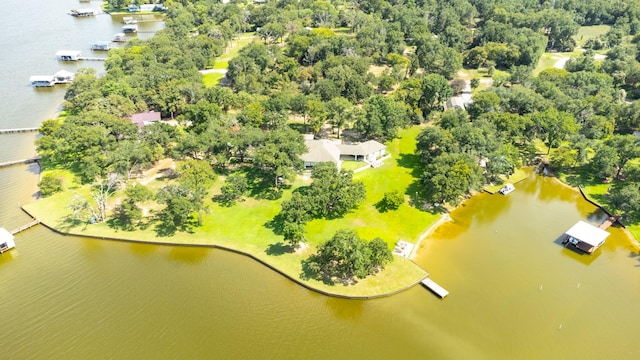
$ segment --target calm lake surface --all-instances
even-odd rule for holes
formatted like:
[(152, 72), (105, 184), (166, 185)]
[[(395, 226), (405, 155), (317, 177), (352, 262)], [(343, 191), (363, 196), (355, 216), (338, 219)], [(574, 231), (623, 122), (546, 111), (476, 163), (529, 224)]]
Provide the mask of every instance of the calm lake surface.
[[(603, 216), (577, 193), (552, 179), (532, 176), (508, 196), (480, 194), (451, 214), (453, 221), (440, 227), (421, 247), (416, 262), (429, 271), (433, 279), (452, 293), (443, 301), (419, 286), (393, 297), (368, 301), (353, 301), (330, 298), (308, 291), (245, 257), (217, 250), (121, 243), (57, 235), (39, 226), (16, 236), (17, 249), (0, 256), (0, 348), (5, 359), (40, 358), (76, 359), (99, 358), (264, 358), (317, 359), (333, 358), (524, 359), (640, 359), (638, 309), (640, 302), (640, 252), (620, 229), (613, 229), (604, 247), (591, 256), (579, 255), (559, 245), (554, 241), (580, 218), (597, 224)], [(0, 128), (34, 127), (55, 114), (64, 93), (64, 87), (41, 91), (28, 86), (29, 75), (46, 74), (80, 65), (99, 67), (101, 63), (59, 64), (53, 57), (58, 49), (87, 49), (89, 42), (109, 39), (122, 25), (107, 15), (75, 20), (65, 12), (84, 5), (72, 0), (46, 2), (9, 0), (0, 18), (6, 26), (0, 37), (3, 53), (0, 64), (12, 74), (0, 87), (3, 110)], [(0, 226), (11, 230), (29, 221), (18, 205), (32, 201), (37, 182), (37, 166), (19, 166), (0, 169)], [(1, 162), (34, 155), (34, 134), (0, 135)]]

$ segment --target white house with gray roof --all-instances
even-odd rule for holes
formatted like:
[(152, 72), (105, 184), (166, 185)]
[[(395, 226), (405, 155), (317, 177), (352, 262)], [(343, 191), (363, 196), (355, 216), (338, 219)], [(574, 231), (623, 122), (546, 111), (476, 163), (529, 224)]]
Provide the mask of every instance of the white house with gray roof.
[(386, 146), (376, 141), (372, 140), (357, 144), (342, 144), (340, 140), (318, 139), (320, 140), (309, 139), (305, 139), (305, 144), (309, 150), (300, 156), (304, 163), (305, 169), (309, 169), (321, 162), (333, 162), (339, 170), (343, 160), (352, 160), (370, 163), (375, 161), (384, 155), (386, 150)]

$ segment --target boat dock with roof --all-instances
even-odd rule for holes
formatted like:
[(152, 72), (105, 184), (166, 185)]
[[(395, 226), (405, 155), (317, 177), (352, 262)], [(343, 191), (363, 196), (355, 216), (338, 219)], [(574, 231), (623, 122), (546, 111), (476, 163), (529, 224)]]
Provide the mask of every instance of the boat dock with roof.
[(591, 254), (601, 246), (603, 245), (606, 239), (610, 234), (602, 228), (608, 228), (616, 220), (611, 218), (606, 220), (598, 227), (587, 223), (583, 221), (579, 221), (568, 230), (566, 231), (562, 243), (566, 246), (573, 246), (577, 249), (589, 254)]

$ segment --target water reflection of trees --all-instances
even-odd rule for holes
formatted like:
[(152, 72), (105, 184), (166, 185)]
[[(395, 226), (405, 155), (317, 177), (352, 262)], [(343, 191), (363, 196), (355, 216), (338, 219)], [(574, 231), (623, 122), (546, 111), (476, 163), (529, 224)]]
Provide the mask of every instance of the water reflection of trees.
[(206, 248), (197, 247), (177, 246), (173, 246), (169, 253), (169, 258), (174, 261), (179, 261), (179, 262), (195, 264), (200, 262), (206, 258), (209, 254), (212, 249)]
[(327, 307), (332, 310), (333, 314), (338, 318), (348, 320), (359, 320), (362, 316), (365, 304), (365, 300), (350, 300), (332, 297), (328, 297), (326, 303)]

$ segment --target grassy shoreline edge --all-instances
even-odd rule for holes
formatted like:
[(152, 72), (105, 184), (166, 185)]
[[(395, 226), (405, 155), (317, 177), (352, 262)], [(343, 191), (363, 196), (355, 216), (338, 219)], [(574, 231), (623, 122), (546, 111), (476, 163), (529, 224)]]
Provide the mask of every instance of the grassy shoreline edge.
[[(330, 292), (292, 275), (259, 257), (251, 253), (218, 244), (190, 243), (183, 243), (142, 240), (130, 238), (118, 237), (110, 237), (70, 232), (66, 232), (52, 226), (45, 221), (43, 221), (23, 206), (20, 208), (32, 218), (40, 220), (40, 224), (52, 231), (65, 236), (84, 237), (99, 240), (116, 241), (120, 242), (167, 246), (175, 246), (204, 248), (217, 249), (245, 256), (265, 266), (288, 279), (309, 290), (314, 291), (326, 296), (348, 299), (360, 300), (387, 297), (403, 292), (419, 284), (424, 278), (428, 277), (428, 273), (418, 265), (414, 263), (412, 259), (405, 259), (393, 258), (402, 262), (406, 260), (424, 272), (422, 276), (410, 283), (399, 287), (391, 291), (366, 295), (350, 295), (338, 292)], [(430, 228), (439, 225), (434, 223)]]

